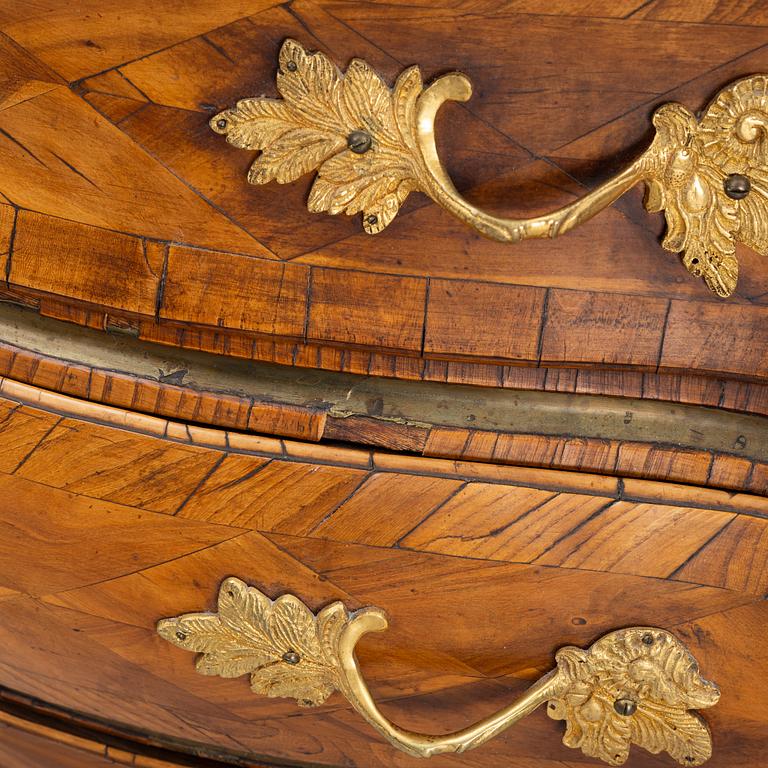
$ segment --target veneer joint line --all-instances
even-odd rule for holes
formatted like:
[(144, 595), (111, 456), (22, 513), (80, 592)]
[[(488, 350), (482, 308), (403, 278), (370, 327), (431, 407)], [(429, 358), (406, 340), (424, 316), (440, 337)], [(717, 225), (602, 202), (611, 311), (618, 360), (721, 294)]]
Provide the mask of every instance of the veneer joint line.
[(18, 223), (19, 209), (14, 206), (13, 217), (13, 221), (11, 231), (9, 238), (8, 252), (5, 267), (5, 282), (7, 287), (10, 287), (10, 279), (12, 267), (12, 262)]
[(358, 481), (348, 494), (328, 511), (321, 520), (314, 524), (307, 534), (310, 537), (328, 521), (332, 518), (335, 513), (344, 505), (353, 499), (354, 497), (369, 480), (376, 476), (373, 470), (368, 470), (360, 477)]
[(424, 518), (398, 538), (392, 546), (397, 549), (402, 548), (402, 543), (413, 533), (437, 513), (441, 509), (451, 501), (470, 485), (469, 481), (464, 481), (456, 488), (443, 500), (437, 503), (432, 509), (428, 511)]
[(205, 484), (215, 473), (222, 464), (229, 454), (222, 452), (221, 455), (203, 476), (200, 480), (178, 507), (171, 515), (175, 517), (182, 511), (187, 504)]
[[(160, 323), (161, 318), (160, 316), (163, 303), (166, 284), (167, 279), (170, 250), (170, 244), (166, 243), (163, 247), (163, 259), (160, 278), (157, 285), (155, 301), (155, 313), (154, 311), (155, 322)], [(143, 246), (146, 248), (146, 240)], [(146, 258), (146, 250), (145, 251), (145, 260)]]
[(48, 430), (44, 433), (30, 450), (24, 456), (10, 473), (11, 475), (15, 475), (24, 465), (28, 460), (56, 429), (64, 419), (64, 416), (59, 416)]
[(735, 513), (725, 524), (714, 533), (693, 552), (665, 578), (671, 579), (675, 579), (680, 572), (711, 544), (717, 539), (741, 517)]
[(655, 372), (656, 374), (660, 373), (661, 366), (664, 354), (664, 347), (672, 304), (672, 299), (669, 299), (667, 303), (661, 334)]

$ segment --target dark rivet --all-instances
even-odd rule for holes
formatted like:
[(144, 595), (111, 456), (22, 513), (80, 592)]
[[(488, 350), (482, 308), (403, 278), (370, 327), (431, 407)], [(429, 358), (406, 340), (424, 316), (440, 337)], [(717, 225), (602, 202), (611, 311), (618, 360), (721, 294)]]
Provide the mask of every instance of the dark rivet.
[(298, 67), (295, 61), (291, 61), (287, 62), (286, 67), (289, 71), (293, 72), (297, 71)]
[(187, 635), (180, 631), (176, 631), (176, 636), (179, 641), (184, 641), (187, 639)]
[(285, 662), (289, 664), (294, 665), (298, 664), (300, 660), (300, 656), (296, 651), (290, 650), (283, 654), (282, 658)]
[(654, 643), (654, 639), (653, 635), (649, 634), (645, 634), (642, 638), (642, 642), (646, 645), (650, 646)]
[(362, 154), (366, 152), (371, 148), (372, 142), (372, 138), (370, 134), (364, 131), (357, 130), (350, 133), (347, 138), (347, 145), (350, 150), (358, 154)]
[(627, 717), (633, 715), (637, 709), (637, 704), (633, 701), (629, 699), (619, 699), (614, 702), (614, 710), (620, 715)]
[(378, 217), (374, 214), (370, 214), (372, 215), (367, 216), (366, 220), (368, 224), (373, 226), (373, 225), (377, 224), (378, 220)]
[(226, 128), (228, 124), (227, 120), (222, 118), (218, 120), (216, 124), (218, 128), (222, 130)]
[(724, 189), (727, 196), (732, 199), (736, 200), (740, 200), (746, 197), (750, 193), (751, 185), (749, 178), (741, 174), (731, 174), (724, 179)]

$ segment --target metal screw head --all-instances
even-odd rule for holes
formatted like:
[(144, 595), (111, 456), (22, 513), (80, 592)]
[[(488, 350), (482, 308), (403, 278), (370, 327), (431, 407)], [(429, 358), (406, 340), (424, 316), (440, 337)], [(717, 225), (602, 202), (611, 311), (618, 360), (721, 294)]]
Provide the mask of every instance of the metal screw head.
[(298, 653), (292, 650), (289, 650), (283, 654), (282, 658), (287, 664), (295, 665), (299, 663), (301, 657)]
[(221, 118), (216, 123), (217, 128), (221, 130), (223, 130), (227, 127), (228, 123), (227, 119)]
[(371, 214), (367, 216), (366, 220), (368, 224), (372, 226), (378, 223), (378, 218), (375, 214)]
[(649, 633), (642, 636), (642, 643), (648, 646), (653, 645), (654, 641), (654, 636)]
[(617, 699), (614, 703), (614, 710), (620, 715), (627, 717), (633, 715), (637, 709), (637, 704), (633, 700), (621, 698), (623, 699)]
[(734, 173), (726, 177), (723, 182), (726, 195), (730, 198), (736, 200), (740, 200), (744, 198), (749, 194), (751, 187), (751, 183), (748, 177), (744, 175)]
[(287, 62), (286, 67), (289, 71), (293, 72), (297, 71), (298, 67), (298, 66), (295, 61), (291, 61)]
[(347, 138), (347, 145), (350, 150), (358, 154), (363, 154), (371, 148), (372, 142), (372, 138), (370, 134), (364, 131), (357, 130), (350, 133)]

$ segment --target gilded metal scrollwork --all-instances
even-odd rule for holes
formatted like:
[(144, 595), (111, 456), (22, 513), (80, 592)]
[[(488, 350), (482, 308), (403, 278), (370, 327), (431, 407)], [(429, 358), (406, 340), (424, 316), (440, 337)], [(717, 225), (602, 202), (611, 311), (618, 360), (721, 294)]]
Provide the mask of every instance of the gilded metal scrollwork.
[(546, 703), (551, 718), (566, 721), (563, 743), (611, 765), (623, 765), (633, 743), (653, 753), (667, 752), (682, 766), (699, 766), (711, 756), (711, 737), (706, 724), (692, 709), (713, 706), (719, 699), (719, 689), (701, 678), (696, 661), (676, 637), (663, 629), (647, 627), (623, 628), (601, 637), (588, 650), (564, 646), (555, 654), (556, 667), (533, 684), (517, 701), (465, 729), (446, 735), (420, 734), (400, 728), (387, 719), (378, 708), (363, 677), (354, 650), (363, 635), (388, 628), (384, 612), (372, 607), (351, 613), (338, 601), (314, 613), (294, 595), (284, 595), (273, 601), (257, 589), (232, 576), (221, 583), (217, 613), (195, 613), (161, 620), (156, 628), (163, 638), (185, 650), (199, 653), (197, 671), (228, 678), (249, 674), (252, 692), (269, 697), (294, 697), (301, 707), (319, 706), (335, 691), (339, 691), (371, 726), (394, 746), (414, 756), (425, 757), (448, 752), (462, 752), (480, 746)]
[(361, 214), (365, 231), (373, 235), (387, 227), (411, 192), (419, 190), (487, 237), (504, 242), (559, 236), (594, 216), (639, 182), (647, 183), (646, 207), (650, 212), (664, 211), (668, 229), (662, 245), (668, 250), (681, 253), (686, 270), (702, 279), (718, 296), (727, 297), (735, 291), (738, 275), (735, 243), (739, 240), (762, 254), (768, 253), (768, 75), (754, 75), (724, 87), (698, 121), (689, 109), (675, 102), (661, 106), (652, 117), (657, 133), (650, 147), (622, 172), (573, 203), (551, 213), (527, 219), (501, 219), (481, 211), (458, 194), (437, 153), (434, 128), (436, 114), (445, 101), (467, 101), (472, 91), (470, 80), (460, 72), (448, 73), (425, 88), (417, 65), (405, 70), (390, 89), (365, 61), (354, 59), (343, 74), (322, 52), (308, 53), (297, 41), (287, 39), (280, 50), (277, 88), (283, 99), (248, 98), (211, 119), (211, 128), (237, 147), (261, 151), (247, 177), (254, 184), (290, 182), (311, 171), (318, 170), (307, 202), (311, 212)]

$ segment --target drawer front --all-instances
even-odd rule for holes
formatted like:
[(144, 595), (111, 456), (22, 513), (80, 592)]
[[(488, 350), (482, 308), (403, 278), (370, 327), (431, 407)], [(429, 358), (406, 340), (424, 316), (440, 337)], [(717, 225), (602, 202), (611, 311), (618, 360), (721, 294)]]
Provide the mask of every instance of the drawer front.
[[(763, 258), (750, 248), (739, 249), (738, 287), (723, 301), (659, 244), (663, 217), (644, 212), (640, 186), (603, 213), (561, 237), (511, 244), (489, 240), (414, 193), (388, 229), (374, 236), (364, 233), (358, 215), (332, 217), (307, 211), (312, 165), (291, 184), (248, 185), (246, 175), (256, 153), (233, 147), (209, 128), (209, 119), (246, 97), (280, 97), (275, 80), (281, 44), (289, 38), (329, 56), (328, 72), (359, 57), (373, 68), (367, 83), (384, 94), (408, 64), (419, 65), (425, 84), (451, 69), (464, 72), (476, 91), (467, 104), (443, 106), (436, 128), (441, 159), (473, 204), (496, 215), (526, 217), (567, 206), (629, 164), (654, 138), (650, 116), (662, 103), (679, 102), (693, 113), (703, 110), (713, 95), (740, 77), (768, 71), (762, 12), (733, 10), (721, 1), (710, 14), (694, 2), (579, 2), (465, 9), (453, 2), (373, 4), (234, 0), (185, 8), (143, 0), (101, 3), (99, 14), (56, 0), (40, 10), (5, 3), (0, 18), (0, 160), (0, 250), (7, 279), (1, 296), (90, 327), (112, 326), (175, 346), (315, 367), (483, 383), (520, 375), (486, 370), (499, 364), (581, 369), (605, 365), (635, 372), (712, 374), (766, 379), (768, 281)], [(289, 144), (285, 164), (304, 168), (301, 144)], [(743, 107), (754, 118), (765, 92), (758, 87)], [(754, 237), (741, 231), (740, 241), (762, 248), (760, 224)], [(730, 209), (719, 210), (718, 225), (732, 233)], [(544, 388), (546, 383), (532, 373), (521, 386)], [(427, 369), (413, 362), (420, 355), (433, 362)], [(757, 162), (755, 186), (766, 169)]]
[[(188, 434), (196, 443), (159, 438), (5, 401), (2, 451), (0, 685), (74, 712), (85, 721), (110, 721), (117, 729), (144, 731), (154, 741), (230, 760), (246, 754), (317, 765), (416, 765), (418, 761), (387, 746), (338, 695), (317, 709), (296, 709), (292, 701), (253, 696), (245, 679), (206, 678), (196, 673), (191, 655), (166, 643), (154, 631), (159, 618), (214, 608), (219, 584), (226, 576), (237, 576), (273, 597), (293, 592), (315, 610), (337, 599), (352, 609), (377, 605), (390, 617), (390, 630), (361, 640), (357, 652), (367, 679), (389, 717), (405, 726), (436, 733), (459, 728), (507, 704), (553, 663), (553, 651), (567, 643), (584, 647), (610, 630), (632, 625), (668, 628), (691, 649), (705, 676), (721, 685), (721, 702), (704, 714), (714, 733), (713, 766), (753, 766), (767, 727), (758, 681), (768, 670), (768, 657), (755, 640), (766, 620), (768, 528), (759, 498), (654, 483), (541, 470), (442, 461), (255, 438), (235, 452), (210, 447), (215, 429)], [(431, 758), (434, 765), (599, 765), (561, 745), (562, 726), (540, 713), (467, 755)], [(659, 760), (634, 747), (629, 765), (657, 765)]]

